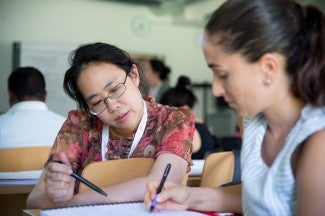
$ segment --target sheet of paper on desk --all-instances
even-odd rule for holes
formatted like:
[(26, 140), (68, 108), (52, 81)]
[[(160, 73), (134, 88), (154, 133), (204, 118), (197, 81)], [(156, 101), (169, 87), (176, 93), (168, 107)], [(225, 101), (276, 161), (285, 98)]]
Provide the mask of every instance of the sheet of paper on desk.
[(38, 179), (0, 179), (0, 185), (36, 185), (36, 184), (38, 181)]
[(203, 160), (192, 160), (193, 162), (193, 166), (191, 168), (189, 175), (202, 175), (204, 164), (205, 160), (201, 159)]
[(149, 215), (152, 216), (156, 215), (159, 216), (175, 216), (179, 215), (179, 216), (183, 215), (190, 216), (198, 216), (207, 215), (202, 213), (191, 211), (162, 211), (158, 213), (150, 213), (147, 207), (142, 203), (132, 203), (110, 204), (94, 205), (80, 206), (61, 208), (55, 209), (41, 210), (40, 213), (41, 216), (100, 216), (105, 215), (124, 216), (128, 215), (145, 216)]
[(42, 170), (31, 170), (29, 171), (8, 172), (0, 172), (0, 179), (38, 179), (40, 177)]

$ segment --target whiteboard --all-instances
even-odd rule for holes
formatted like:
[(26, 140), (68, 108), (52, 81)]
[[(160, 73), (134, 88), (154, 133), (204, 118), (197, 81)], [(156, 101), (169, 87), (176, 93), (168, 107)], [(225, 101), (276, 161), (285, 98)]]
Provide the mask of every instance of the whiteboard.
[(48, 94), (46, 102), (48, 106), (51, 110), (60, 114), (66, 116), (70, 110), (77, 108), (76, 104), (70, 97), (66, 95), (63, 89), (63, 85), (64, 75), (66, 71), (69, 67), (68, 61), (68, 57), (71, 51), (75, 50), (79, 45), (75, 44), (64, 44), (42, 43), (20, 42), (15, 42), (13, 46), (13, 54), (14, 58), (13, 60), (14, 68), (21, 67), (32, 66), (37, 68), (44, 74), (46, 83), (46, 89)]

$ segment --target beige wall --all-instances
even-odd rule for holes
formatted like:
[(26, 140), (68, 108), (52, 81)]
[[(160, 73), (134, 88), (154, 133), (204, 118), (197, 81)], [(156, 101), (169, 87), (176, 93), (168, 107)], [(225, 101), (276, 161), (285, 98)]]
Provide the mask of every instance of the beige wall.
[[(212, 75), (205, 63), (201, 50), (199, 38), (203, 30), (204, 24), (198, 25), (195, 19), (200, 18), (199, 11), (203, 10), (208, 13), (218, 7), (225, 0), (202, 0), (201, 6), (194, 5), (194, 10), (187, 10), (182, 14), (177, 14), (177, 19), (169, 14), (164, 13), (159, 15), (154, 11), (145, 6), (132, 6), (104, 0), (0, 0), (0, 112), (4, 112), (9, 108), (7, 94), (7, 78), (12, 69), (12, 55), (11, 46), (14, 41), (40, 43), (79, 44), (98, 41), (111, 43), (131, 52), (138, 52), (164, 56), (166, 62), (172, 69), (171, 84), (175, 84), (178, 76), (184, 74), (190, 76), (193, 82), (210, 82)], [(208, 100), (208, 113), (215, 113), (213, 97), (209, 91)], [(319, 5), (324, 8), (324, 0), (299, 0), (303, 3), (311, 2)], [(139, 21), (143, 31), (139, 33), (135, 31), (132, 24), (135, 20)], [(202, 99), (194, 110), (199, 115), (203, 116), (202, 104)], [(197, 95), (202, 98), (202, 91)], [(58, 91), (64, 90), (58, 87)], [(207, 6), (202, 6), (205, 2)]]
[[(99, 41), (111, 43), (131, 52), (138, 52), (154, 54), (165, 57), (166, 63), (172, 68), (171, 83), (173, 85), (180, 74), (186, 74), (190, 76), (194, 82), (210, 81), (211, 73), (206, 66), (201, 51), (199, 37), (202, 33), (203, 25), (191, 25), (175, 24), (175, 20), (169, 14), (157, 15), (146, 6), (133, 6), (122, 4), (109, 2), (104, 0), (0, 0), (0, 7), (0, 111), (6, 111), (9, 106), (7, 100), (7, 78), (12, 69), (12, 55), (11, 46), (14, 41), (48, 43), (59, 43), (78, 44)], [(132, 26), (133, 20), (141, 20), (139, 21), (146, 24), (143, 26), (144, 32), (137, 33)], [(220, 4), (215, 3), (216, 7)], [(58, 91), (64, 91), (59, 88)]]

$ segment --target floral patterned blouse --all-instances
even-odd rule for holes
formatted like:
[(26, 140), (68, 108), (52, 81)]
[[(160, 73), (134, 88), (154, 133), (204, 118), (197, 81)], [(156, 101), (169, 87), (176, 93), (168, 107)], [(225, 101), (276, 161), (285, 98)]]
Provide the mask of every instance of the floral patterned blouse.
[[(154, 99), (150, 97), (144, 97), (147, 107), (148, 113), (148, 117), (145, 130), (138, 144), (129, 158), (155, 158), (159, 155), (166, 152), (175, 154), (185, 159), (188, 163), (188, 172), (192, 163), (191, 159), (192, 149), (192, 144), (195, 126), (194, 123), (194, 116), (190, 109), (183, 107), (179, 108), (166, 106), (156, 103)], [(72, 166), (73, 171), (80, 174), (85, 166), (93, 162), (102, 161), (101, 149), (103, 122), (96, 117), (90, 115), (84, 111), (73, 110), (68, 113), (68, 118), (60, 130), (52, 147), (48, 161), (50, 161), (60, 152), (65, 152)], [(107, 146), (107, 151), (105, 155), (107, 160), (120, 159), (127, 158), (132, 144), (133, 139), (126, 139), (122, 140), (113, 136), (110, 132), (109, 139)], [(78, 184), (76, 184), (75, 192), (77, 192)]]

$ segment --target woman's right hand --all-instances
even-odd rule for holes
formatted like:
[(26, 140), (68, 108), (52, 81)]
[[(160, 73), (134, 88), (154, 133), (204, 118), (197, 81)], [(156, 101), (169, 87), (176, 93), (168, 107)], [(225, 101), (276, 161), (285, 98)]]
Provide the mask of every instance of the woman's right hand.
[(70, 201), (74, 195), (74, 191), (75, 179), (70, 175), (72, 172), (68, 159), (65, 153), (60, 153), (57, 158), (58, 162), (49, 162), (46, 168), (45, 179), (44, 177), (45, 184), (45, 188), (46, 194), (51, 200), (59, 205), (64, 205)]
[[(170, 182), (166, 182), (161, 192), (156, 196), (157, 203), (154, 211), (157, 211), (165, 209), (168, 210), (185, 210), (189, 208), (189, 201), (191, 193), (191, 189), (188, 187), (177, 184)], [(156, 191), (158, 187), (159, 183), (160, 182), (153, 181), (155, 182), (149, 182), (147, 185), (147, 191), (144, 198), (144, 203), (150, 208), (152, 201), (156, 195)]]

